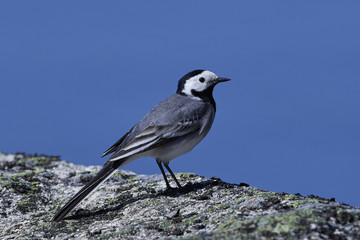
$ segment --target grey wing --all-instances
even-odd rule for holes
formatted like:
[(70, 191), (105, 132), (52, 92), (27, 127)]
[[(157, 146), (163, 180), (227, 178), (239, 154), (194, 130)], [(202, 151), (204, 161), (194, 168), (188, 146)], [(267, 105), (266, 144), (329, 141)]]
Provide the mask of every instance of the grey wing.
[(148, 151), (149, 151), (164, 144), (166, 144), (180, 137), (183, 137), (189, 134), (191, 134), (201, 129), (201, 125), (200, 121), (194, 121), (190, 123), (192, 124), (187, 123), (185, 124), (181, 122), (175, 125), (159, 126), (151, 126), (147, 128), (139, 133), (129, 142), (125, 145), (120, 148), (108, 161), (115, 161), (129, 157), (133, 155)]
[(119, 140), (103, 153), (102, 157), (103, 157), (111, 153), (116, 151), (123, 142), (124, 140), (129, 134), (133, 129), (135, 127), (132, 127), (127, 133), (122, 136)]
[(107, 154), (116, 151), (108, 161), (114, 161), (126, 158), (136, 154), (150, 150), (174, 140), (177, 138), (193, 133), (197, 131), (202, 131), (202, 118), (207, 111), (212, 111), (210, 104), (206, 104), (200, 101), (195, 101), (188, 97), (177, 94), (175, 94), (161, 102), (156, 106), (137, 124), (115, 144), (105, 152)]

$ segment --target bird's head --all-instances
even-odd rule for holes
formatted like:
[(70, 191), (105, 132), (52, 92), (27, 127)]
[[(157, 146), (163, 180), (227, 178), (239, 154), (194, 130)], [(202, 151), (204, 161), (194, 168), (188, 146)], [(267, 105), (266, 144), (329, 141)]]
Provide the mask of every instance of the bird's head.
[(195, 70), (190, 72), (185, 75), (179, 80), (178, 85), (177, 93), (182, 95), (186, 95), (194, 97), (198, 97), (201, 95), (212, 95), (212, 92), (215, 85), (221, 82), (229, 81), (231, 79), (219, 77), (215, 74), (214, 73), (207, 70)]

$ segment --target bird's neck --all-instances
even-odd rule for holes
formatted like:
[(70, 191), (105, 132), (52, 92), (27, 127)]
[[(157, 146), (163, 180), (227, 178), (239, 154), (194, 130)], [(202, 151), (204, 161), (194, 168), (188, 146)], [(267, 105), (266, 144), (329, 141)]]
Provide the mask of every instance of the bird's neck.
[(213, 97), (213, 91), (214, 87), (210, 87), (205, 90), (200, 92), (199, 92), (195, 90), (191, 90), (191, 92), (193, 96), (201, 98), (203, 101), (208, 102), (213, 106), (215, 111), (216, 111), (216, 105), (215, 101)]

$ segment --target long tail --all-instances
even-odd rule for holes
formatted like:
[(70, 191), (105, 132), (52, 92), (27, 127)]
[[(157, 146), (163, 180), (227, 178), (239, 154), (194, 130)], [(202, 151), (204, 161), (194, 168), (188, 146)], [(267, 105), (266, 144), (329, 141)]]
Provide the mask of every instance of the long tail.
[(95, 177), (94, 177), (75, 195), (56, 213), (52, 220), (55, 221), (59, 221), (61, 220), (70, 212), (85, 198), (98, 187), (98, 186), (109, 178), (119, 166), (120, 164), (116, 162), (107, 162)]

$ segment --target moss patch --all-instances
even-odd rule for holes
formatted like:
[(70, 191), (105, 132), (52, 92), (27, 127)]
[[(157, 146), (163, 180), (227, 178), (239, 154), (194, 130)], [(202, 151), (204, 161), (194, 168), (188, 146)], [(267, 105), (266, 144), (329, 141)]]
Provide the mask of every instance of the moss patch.
[(51, 166), (52, 162), (56, 161), (60, 161), (59, 156), (48, 156), (42, 155), (38, 156), (34, 155), (35, 156), (25, 156), (24, 158), (20, 158), (18, 161), (19, 166), (20, 165), (22, 165), (26, 164), (27, 161), (28, 165), (34, 165), (32, 166), (47, 168)]
[(177, 179), (188, 180), (194, 179), (197, 175), (193, 173), (188, 173), (182, 172), (180, 173), (176, 173), (175, 176)]

